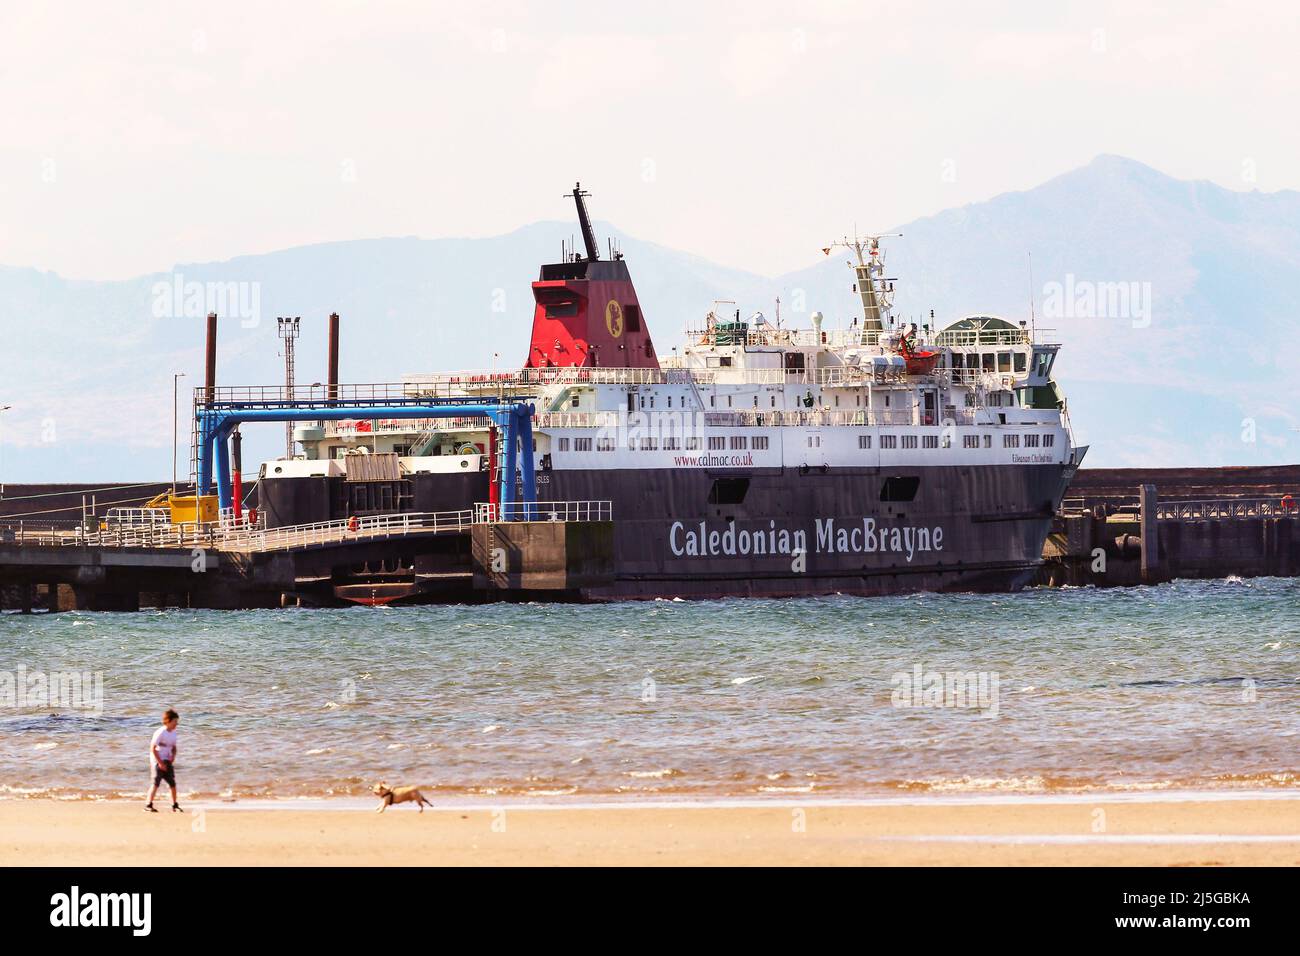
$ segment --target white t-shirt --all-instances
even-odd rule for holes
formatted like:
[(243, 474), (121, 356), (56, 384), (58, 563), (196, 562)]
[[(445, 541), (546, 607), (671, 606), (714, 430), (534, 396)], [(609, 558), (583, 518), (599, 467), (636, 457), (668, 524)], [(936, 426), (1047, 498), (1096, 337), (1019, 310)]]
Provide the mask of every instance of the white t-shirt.
[(177, 731), (167, 729), (165, 725), (159, 727), (155, 732), (151, 740), (150, 753), (150, 760), (151, 766), (156, 765), (157, 761), (154, 756), (154, 745), (157, 746), (158, 753), (165, 761), (171, 761), (174, 757), (177, 738)]

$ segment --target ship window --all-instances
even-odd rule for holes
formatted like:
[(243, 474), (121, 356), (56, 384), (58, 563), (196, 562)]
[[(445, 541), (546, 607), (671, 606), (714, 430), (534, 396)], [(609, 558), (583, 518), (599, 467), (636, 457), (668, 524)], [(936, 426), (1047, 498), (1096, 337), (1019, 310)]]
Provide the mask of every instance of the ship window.
[(775, 409), (776, 406), (776, 400), (775, 395), (771, 395), (770, 406)]
[(562, 437), (558, 439), (558, 451), (565, 452), (569, 451), (569, 439), (566, 437)]
[(919, 487), (919, 476), (890, 476), (883, 483), (879, 500), (887, 502), (910, 502), (914, 500)]
[(573, 451), (586, 451), (588, 452), (592, 450), (592, 439), (589, 437), (584, 438), (580, 437), (573, 440)]
[(625, 330), (628, 332), (641, 332), (641, 317), (638, 305), (626, 305), (624, 309)]
[(974, 407), (976, 403), (975, 400), (975, 396), (973, 392), (966, 392), (964, 396), (964, 403), (966, 408)]
[(710, 395), (710, 407), (716, 407), (716, 395)]
[(897, 436), (893, 435), (881, 435), (880, 448), (883, 449), (893, 449), (897, 447)]
[(917, 435), (902, 435), (902, 449), (913, 449), (917, 448)]
[(924, 435), (922, 448), (933, 449), (938, 448), (938, 436), (934, 435)]
[(730, 448), (733, 450), (743, 450), (747, 448), (747, 438), (744, 436), (731, 436), (730, 441)]
[(991, 435), (985, 434), (983, 437), (983, 448), (991, 448)]
[(981, 366), (983, 370), (991, 372), (994, 371), (994, 367), (995, 357), (993, 353), (983, 353), (981, 356)]
[(688, 436), (686, 439), (686, 450), (699, 450), (701, 446), (701, 440), (699, 436)]
[(728, 368), (732, 367), (733, 361), (732, 357), (728, 356), (721, 356), (719, 359), (719, 367)]
[(750, 479), (746, 477), (715, 478), (708, 496), (708, 503), (720, 505), (738, 505), (743, 503), (747, 493)]
[(574, 394), (571, 399), (571, 403), (570, 404), (572, 408), (578, 408), (580, 405), (580, 395)]
[(663, 446), (664, 450), (676, 450), (680, 449), (680, 439), (676, 437), (665, 437), (663, 440)]
[(1039, 445), (1040, 436), (1036, 434), (1026, 434), (1024, 437), (1024, 446), (1027, 448), (1034, 447), (1038, 447)]
[(758, 395), (756, 394), (753, 398), (753, 407), (756, 408), (758, 407)]
[(1014, 370), (1018, 373), (1022, 373), (1026, 371), (1027, 360), (1026, 359), (1026, 354), (1022, 352), (1016, 352), (1014, 355)]
[(1044, 434), (1042, 443), (1044, 447), (1050, 447), (1054, 446), (1055, 434)]
[(858, 435), (858, 445), (859, 449), (870, 449), (872, 445), (872, 436), (868, 434)]
[(645, 397), (640, 395), (639, 400), (639, 404), (640, 408), (645, 409)]
[(709, 450), (723, 450), (726, 446), (726, 439), (722, 436), (709, 436), (708, 443)]
[(615, 451), (615, 440), (611, 437), (601, 437), (597, 439), (597, 451)]
[(728, 394), (727, 399), (727, 404), (729, 408), (732, 407), (732, 396)]
[(963, 366), (964, 357), (963, 353), (955, 352), (951, 356), (951, 365), (953, 369), (961, 369)]
[(767, 450), (769, 447), (769, 436), (756, 436), (753, 438), (752, 445), (753, 449), (758, 450)]
[(1019, 435), (1013, 434), (1004, 434), (1004, 448), (1016, 448), (1020, 447)]
[(395, 443), (392, 451), (400, 457), (406, 457), (410, 455), (411, 449), (411, 445), (408, 443)]
[(979, 435), (965, 435), (963, 438), (963, 448), (979, 448)]
[(1011, 369), (1011, 352), (1002, 352), (998, 354), (998, 372), (1009, 372)]
[(834, 397), (834, 403), (835, 407), (839, 407), (840, 403), (840, 397), (838, 393)]
[(667, 407), (672, 409), (673, 405), (673, 396), (669, 395), (667, 398)]

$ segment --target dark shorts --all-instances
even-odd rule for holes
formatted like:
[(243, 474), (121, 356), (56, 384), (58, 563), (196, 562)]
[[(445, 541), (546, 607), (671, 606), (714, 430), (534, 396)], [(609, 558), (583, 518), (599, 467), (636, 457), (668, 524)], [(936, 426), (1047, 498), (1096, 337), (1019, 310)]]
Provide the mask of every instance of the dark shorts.
[(155, 765), (154, 769), (153, 786), (157, 786), (164, 782), (171, 787), (175, 787), (175, 783), (174, 766), (169, 763), (165, 770), (161, 764)]

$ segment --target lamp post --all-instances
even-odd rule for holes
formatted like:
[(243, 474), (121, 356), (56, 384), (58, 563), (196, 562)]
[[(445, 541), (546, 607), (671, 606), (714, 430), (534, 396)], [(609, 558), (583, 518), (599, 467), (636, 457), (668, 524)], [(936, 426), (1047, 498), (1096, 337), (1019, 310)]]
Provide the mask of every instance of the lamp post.
[[(10, 405), (4, 405), (0, 407), (0, 413), (10, 410), (13, 407)], [(4, 499), (3, 498), (3, 490), (4, 486), (2, 481), (0, 481), (0, 500)]]
[(178, 413), (177, 409), (178, 397), (178, 383), (179, 377), (185, 377), (186, 373), (178, 372), (173, 375), (173, 469), (172, 496), (175, 497), (177, 490), (178, 424)]

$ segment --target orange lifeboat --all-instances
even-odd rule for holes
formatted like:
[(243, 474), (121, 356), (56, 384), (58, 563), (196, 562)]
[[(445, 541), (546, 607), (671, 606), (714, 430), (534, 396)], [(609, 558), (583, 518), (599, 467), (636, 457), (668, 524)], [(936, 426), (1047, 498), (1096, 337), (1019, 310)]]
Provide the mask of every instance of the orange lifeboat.
[(926, 349), (917, 349), (913, 344), (913, 338), (915, 334), (914, 326), (899, 338), (899, 350), (902, 354), (906, 363), (907, 375), (927, 375), (932, 373), (942, 355), (937, 351)]

